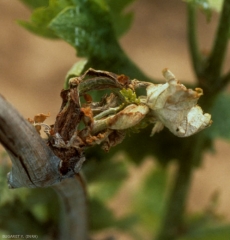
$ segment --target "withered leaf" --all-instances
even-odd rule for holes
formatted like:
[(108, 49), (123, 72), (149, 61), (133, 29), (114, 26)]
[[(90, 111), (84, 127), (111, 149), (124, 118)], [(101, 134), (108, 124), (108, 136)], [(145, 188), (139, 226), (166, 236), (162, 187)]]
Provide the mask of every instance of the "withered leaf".
[(49, 113), (47, 114), (40, 113), (40, 114), (35, 115), (33, 119), (29, 118), (27, 120), (32, 124), (33, 124), (37, 132), (40, 134), (41, 129), (41, 125), (39, 125), (39, 123), (43, 123), (46, 119), (46, 118), (51, 116), (50, 115)]
[(149, 109), (146, 105), (142, 104), (139, 105), (131, 104), (124, 109), (115, 115), (108, 118), (107, 121), (108, 127), (111, 129), (119, 130), (131, 128), (132, 127), (139, 123), (146, 115), (149, 111)]
[(188, 89), (182, 84), (178, 81), (177, 81), (175, 77), (168, 69), (164, 69), (163, 74), (167, 81), (165, 84), (153, 84), (147, 87), (147, 104), (152, 110), (157, 122), (160, 122), (153, 129), (152, 135), (153, 134), (161, 129), (162, 129), (162, 125), (166, 126), (172, 133), (179, 137), (186, 137), (194, 134), (211, 125), (211, 115), (206, 113), (204, 115), (201, 108), (196, 104), (199, 98), (203, 93), (202, 89), (198, 88), (194, 90)]

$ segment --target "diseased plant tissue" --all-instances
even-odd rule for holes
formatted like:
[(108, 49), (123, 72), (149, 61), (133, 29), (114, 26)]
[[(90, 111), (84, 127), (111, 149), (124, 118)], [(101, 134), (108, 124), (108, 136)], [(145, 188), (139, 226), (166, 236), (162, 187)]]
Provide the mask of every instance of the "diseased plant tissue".
[(203, 95), (203, 90), (200, 88), (196, 88), (195, 91), (191, 89), (188, 89), (176, 79), (174, 75), (167, 69), (163, 69), (163, 74), (167, 82), (164, 84), (151, 85), (147, 87), (147, 104), (152, 110), (156, 123), (153, 129), (152, 134), (160, 130), (165, 126), (174, 134), (179, 137), (185, 137), (190, 136), (211, 125), (211, 115), (206, 113), (204, 115), (201, 108), (196, 104), (200, 96)]
[[(167, 69), (163, 69), (163, 74), (166, 80), (166, 84), (156, 84), (140, 81), (135, 79), (131, 81), (126, 75), (117, 75), (113, 73), (99, 70), (90, 69), (81, 76), (69, 79), (69, 89), (63, 90), (61, 94), (63, 101), (61, 109), (57, 117), (54, 125), (44, 130), (49, 136), (49, 142), (50, 146), (53, 150), (64, 162), (76, 155), (81, 156), (85, 148), (89, 147), (96, 144), (101, 144), (103, 149), (107, 152), (112, 147), (118, 144), (123, 140), (128, 129), (138, 131), (150, 124), (154, 124), (151, 135), (162, 130), (165, 125), (173, 134), (179, 137), (188, 137), (211, 125), (211, 115), (207, 113), (203, 114), (202, 110), (197, 104), (198, 99), (203, 93), (202, 89), (198, 88), (194, 90), (188, 89), (176, 79), (174, 75)], [(109, 90), (112, 92), (103, 96), (99, 102), (94, 102), (93, 97), (89, 94), (93, 90)], [(146, 95), (137, 96), (136, 90), (140, 88), (145, 88)], [(82, 161), (74, 167), (74, 172), (78, 172), (84, 159), (82, 156)], [(64, 155), (62, 149), (66, 149)], [(64, 167), (63, 173), (67, 171)], [(62, 150), (60, 155), (60, 148)]]

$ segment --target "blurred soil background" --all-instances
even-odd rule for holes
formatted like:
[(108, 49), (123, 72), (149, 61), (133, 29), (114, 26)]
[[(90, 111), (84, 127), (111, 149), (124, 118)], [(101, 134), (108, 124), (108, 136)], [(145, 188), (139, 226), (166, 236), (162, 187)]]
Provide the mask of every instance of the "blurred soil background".
[[(43, 39), (28, 32), (17, 25), (16, 20), (21, 19), (25, 20), (29, 18), (31, 12), (23, 4), (16, 0), (0, 0), (0, 22), (1, 26), (0, 43), (0, 92), (25, 118), (32, 117), (38, 113), (50, 113), (51, 116), (46, 123), (52, 124), (60, 106), (61, 102), (59, 95), (62, 88), (65, 75), (72, 65), (77, 61), (74, 49), (66, 43), (59, 41), (54, 41)], [(129, 7), (135, 11), (135, 18), (131, 29), (120, 41), (123, 48), (133, 61), (148, 75), (158, 79), (162, 79), (161, 70), (167, 66), (183, 83), (190, 82), (194, 82), (194, 77), (190, 61), (187, 44), (186, 27), (186, 5), (180, 0), (163, 1), (143, 0), (138, 0)], [(207, 153), (202, 166), (195, 173), (189, 198), (188, 211), (201, 211), (207, 206), (211, 196), (214, 192), (218, 191), (220, 195), (218, 210), (219, 213), (227, 216), (230, 221), (230, 189), (229, 185), (230, 179), (230, 147), (229, 143), (218, 139), (215, 143), (216, 153)], [(199, 14), (199, 38), (202, 49), (207, 52), (211, 46), (212, 41), (218, 18), (218, 14), (214, 14), (211, 23), (207, 24), (204, 16)], [(229, 70), (230, 62), (230, 54), (228, 55), (225, 68)], [(132, 183), (128, 186), (135, 186), (136, 180)], [(119, 205), (119, 201), (116, 201), (116, 205)], [(167, 146), (165, 148), (167, 152)]]

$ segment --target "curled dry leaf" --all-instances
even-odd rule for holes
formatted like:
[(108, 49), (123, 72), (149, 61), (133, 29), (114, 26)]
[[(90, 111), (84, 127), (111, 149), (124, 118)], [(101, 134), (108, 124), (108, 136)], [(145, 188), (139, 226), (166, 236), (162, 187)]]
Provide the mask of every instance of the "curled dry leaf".
[(187, 137), (194, 134), (211, 125), (211, 115), (206, 113), (204, 115), (201, 108), (196, 104), (199, 98), (203, 93), (202, 89), (196, 87), (195, 91), (191, 89), (188, 89), (176, 79), (174, 75), (167, 69), (163, 69), (163, 74), (167, 81), (165, 84), (152, 84), (147, 87), (147, 104), (151, 109), (157, 123), (153, 129), (152, 134), (162, 129), (163, 125), (167, 127), (173, 134), (179, 137)]
[(34, 116), (34, 122), (39, 123), (45, 122), (44, 121), (48, 118), (46, 117), (50, 117), (50, 113), (46, 114), (40, 113), (42, 114), (38, 114)]
[(114, 130), (116, 131), (112, 131), (112, 132), (105, 140), (102, 145), (102, 149), (107, 152), (111, 149), (110, 148), (115, 146), (123, 141), (125, 137), (126, 133), (125, 131), (121, 130)]
[[(46, 114), (41, 113), (36, 115), (35, 115), (33, 119), (29, 118), (28, 119), (29, 122), (35, 126), (35, 128), (40, 135), (41, 126), (44, 124), (42, 124), (49, 116), (50, 118), (50, 113)], [(43, 126), (47, 127), (49, 126), (45, 125)]]
[(149, 109), (146, 105), (142, 104), (139, 105), (131, 104), (124, 109), (115, 115), (112, 116), (107, 118), (107, 124), (108, 128), (112, 129), (119, 130), (127, 129), (133, 127), (139, 123), (146, 115), (149, 111)]
[(86, 125), (91, 126), (92, 122), (93, 124), (94, 118), (93, 120), (93, 115), (92, 111), (90, 107), (85, 107), (83, 108), (82, 106), (81, 111), (83, 114), (83, 120), (85, 124)]

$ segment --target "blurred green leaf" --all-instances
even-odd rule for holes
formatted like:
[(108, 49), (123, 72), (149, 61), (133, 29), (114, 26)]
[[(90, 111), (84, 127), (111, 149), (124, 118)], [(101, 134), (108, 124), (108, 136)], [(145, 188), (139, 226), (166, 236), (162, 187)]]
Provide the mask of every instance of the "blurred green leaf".
[(99, 200), (95, 198), (91, 198), (89, 201), (89, 212), (90, 226), (90, 230), (95, 231), (103, 229), (114, 226), (114, 225), (116, 221), (114, 216), (112, 210), (108, 209), (104, 203)]
[(0, 153), (1, 156), (0, 157), (0, 180), (0, 209), (4, 204), (13, 202), (15, 198), (25, 199), (28, 195), (29, 192), (28, 189), (23, 188), (19, 189), (15, 189), (13, 190), (8, 188), (7, 181), (7, 174), (10, 170), (9, 158), (8, 157), (6, 154), (7, 153)]
[(6, 178), (6, 173), (9, 172), (9, 165), (3, 163), (3, 156), (1, 160), (0, 173), (0, 231), (8, 232), (10, 234), (14, 233), (27, 235), (30, 234), (37, 235), (41, 236), (49, 234), (57, 234), (57, 227), (59, 216), (59, 203), (56, 194), (52, 189), (48, 188), (27, 189), (27, 188), (12, 189), (8, 189)]
[(138, 218), (139, 218), (137, 214), (133, 213), (132, 214), (121, 218), (122, 219), (118, 219), (115, 224), (117, 228), (118, 228), (124, 231), (131, 231), (132, 233), (133, 227), (137, 222), (138, 224)]
[(45, 230), (41, 228), (38, 221), (37, 220), (31, 212), (26, 209), (26, 207), (20, 199), (16, 198), (15, 198), (13, 202), (9, 203), (5, 203), (0, 209), (0, 227), (1, 229), (10, 232), (8, 233), (27, 234), (34, 234), (41, 235), (45, 234)]
[(211, 113), (213, 122), (211, 126), (211, 127), (205, 130), (206, 137), (207, 136), (212, 139), (219, 138), (230, 140), (230, 94), (226, 94), (222, 93), (216, 98), (213, 106), (211, 110)]
[(107, 2), (109, 6), (112, 19), (112, 20), (117, 37), (119, 37), (123, 35), (130, 27), (132, 23), (134, 16), (133, 12), (128, 11), (124, 12), (125, 8), (133, 2), (135, 0), (115, 0), (117, 1), (111, 0), (107, 0)]
[(124, 161), (118, 161), (116, 161), (115, 157), (113, 160), (107, 159), (98, 161), (96, 160), (92, 160), (88, 161), (83, 168), (83, 170), (89, 183), (89, 192), (90, 196), (95, 197), (103, 201), (105, 201), (109, 199), (114, 196), (114, 195), (118, 190), (128, 175), (127, 164), (126, 165)]
[[(33, 33), (43, 37), (54, 39), (58, 38), (58, 37), (53, 30), (48, 27), (49, 24), (52, 19), (61, 11), (66, 7), (72, 5), (71, 0), (49, 0), (49, 4), (45, 6), (39, 1), (35, 1), (33, 2), (38, 2), (37, 5), (32, 14), (29, 22), (20, 20), (18, 23), (25, 28)], [(40, 8), (39, 6), (39, 2), (41, 6)]]
[(220, 12), (222, 8), (223, 2), (223, 0), (209, 0), (209, 3), (212, 9), (218, 12)]
[[(34, 213), (36, 218), (37, 218), (42, 222), (53, 221), (51, 222), (57, 223), (59, 216), (59, 209), (60, 205), (58, 197), (55, 191), (51, 188), (37, 188), (35, 189), (31, 189), (29, 194), (25, 200), (25, 203), (28, 207)], [(38, 210), (43, 212), (38, 212)]]
[(143, 229), (149, 233), (153, 234), (157, 231), (160, 222), (163, 215), (166, 201), (167, 177), (167, 171), (160, 167), (153, 169), (149, 172), (147, 174), (140, 186), (136, 191), (132, 197), (131, 203), (131, 207), (135, 213), (139, 216), (139, 221)]
[(37, 1), (33, 0), (20, 0), (20, 1), (29, 7), (33, 9), (40, 7), (47, 7), (49, 4), (49, 0), (35, 0)]
[(207, 205), (204, 210), (200, 213), (190, 214), (187, 216), (186, 227), (186, 232), (184, 236), (178, 239), (181, 240), (193, 240), (191, 239), (200, 240), (205, 240), (209, 239), (214, 240), (218, 239), (221, 240), (228, 239), (227, 236), (230, 236), (230, 225), (225, 224), (225, 220), (224, 216), (219, 214), (218, 211), (220, 193), (219, 191), (214, 191), (210, 197), (210, 199)]
[[(52, 189), (48, 188), (44, 189), (40, 188), (41, 189), (23, 189), (28, 192), (26, 198), (19, 196), (13, 196), (10, 201), (4, 202), (0, 207), (0, 229), (9, 232), (10, 234), (14, 233), (21, 234), (35, 234), (41, 236), (49, 234), (58, 234), (57, 225), (58, 227), (59, 211), (59, 204), (58, 199), (56, 195)], [(22, 192), (22, 189), (9, 190), (14, 191)]]
[(89, 212), (90, 230), (93, 231), (97, 231), (112, 227), (112, 228), (116, 228), (126, 232), (132, 232), (132, 229), (134, 225), (137, 221), (137, 216), (133, 215), (126, 216), (119, 219), (116, 218), (112, 210), (108, 208), (108, 206), (103, 202), (98, 199), (93, 197), (94, 198), (90, 198), (89, 203)]
[(215, 226), (210, 227), (208, 228), (198, 229), (188, 233), (188, 235), (184, 237), (179, 238), (178, 240), (228, 240), (230, 235), (230, 225), (220, 226), (215, 225)]

